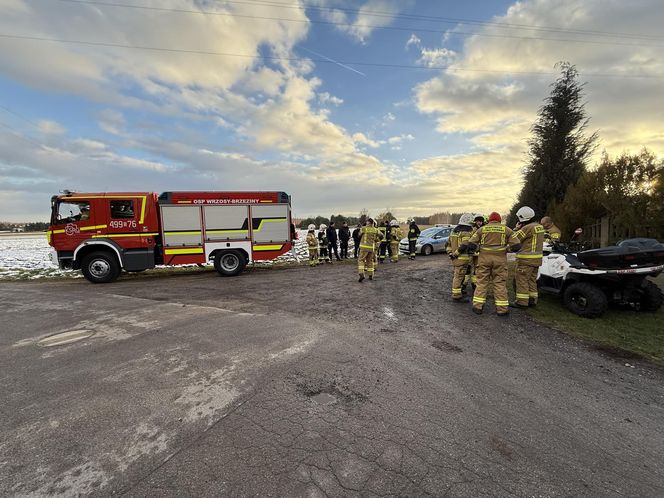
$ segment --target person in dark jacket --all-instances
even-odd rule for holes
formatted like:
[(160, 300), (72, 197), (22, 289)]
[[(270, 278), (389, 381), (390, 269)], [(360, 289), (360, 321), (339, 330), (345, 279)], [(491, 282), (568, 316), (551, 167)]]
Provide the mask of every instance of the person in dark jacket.
[(408, 231), (409, 251), (409, 259), (414, 260), (416, 256), (416, 243), (419, 236), (421, 232), (414, 219), (411, 218)]
[(338, 253), (337, 236), (337, 232), (335, 227), (335, 223), (332, 221), (327, 229), (328, 251), (331, 260), (333, 251), (337, 261), (341, 260)]
[(389, 252), (389, 256), (391, 256), (391, 250), (389, 242), (391, 239), (391, 229), (390, 220), (386, 219), (385, 218), (383, 226), (379, 228), (384, 236), (384, 239), (380, 242), (379, 251), (379, 263), (384, 263), (386, 257), (386, 253)]
[(344, 222), (339, 230), (340, 250), (340, 258), (344, 259), (348, 259), (348, 246), (349, 240), (351, 236), (350, 230), (346, 222)]
[(352, 236), (354, 243), (354, 258), (358, 258), (360, 242), (361, 238), (361, 228), (362, 226), (359, 222), (357, 226), (352, 232)]

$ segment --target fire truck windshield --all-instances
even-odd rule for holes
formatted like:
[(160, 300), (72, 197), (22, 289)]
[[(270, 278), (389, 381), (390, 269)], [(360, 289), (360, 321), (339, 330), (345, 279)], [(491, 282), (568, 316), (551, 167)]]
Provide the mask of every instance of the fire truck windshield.
[(53, 220), (54, 224), (61, 224), (87, 220), (90, 216), (90, 203), (87, 201), (72, 201), (62, 200), (54, 204), (53, 211)]

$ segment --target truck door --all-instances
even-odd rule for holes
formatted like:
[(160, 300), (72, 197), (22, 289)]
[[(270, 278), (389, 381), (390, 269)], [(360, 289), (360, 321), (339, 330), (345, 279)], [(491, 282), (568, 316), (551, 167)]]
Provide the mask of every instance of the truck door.
[(112, 240), (123, 249), (123, 268), (128, 271), (138, 271), (155, 267), (154, 250), (154, 237), (157, 233), (149, 233), (142, 229), (144, 220), (140, 217), (144, 216), (146, 197), (128, 197), (110, 196), (104, 200), (104, 214), (108, 222), (108, 226), (103, 236)]
[(168, 205), (161, 206), (164, 253), (164, 260), (165, 264), (205, 263), (203, 244), (202, 223), (202, 214), (201, 207), (197, 205), (168, 206)]
[(263, 259), (259, 256), (261, 252), (266, 253), (273, 251), (279, 251), (283, 249), (285, 245), (290, 243), (289, 208), (288, 204), (275, 204), (273, 205), (266, 205), (252, 206), (251, 210), (252, 224), (252, 236), (253, 248), (255, 259)]
[(89, 238), (103, 227), (96, 225), (97, 207), (92, 200), (78, 197), (76, 198), (61, 198), (56, 201), (53, 211), (51, 232), (49, 235), (52, 239), (52, 243), (60, 255), (61, 260), (73, 257), (73, 252), (80, 243)]

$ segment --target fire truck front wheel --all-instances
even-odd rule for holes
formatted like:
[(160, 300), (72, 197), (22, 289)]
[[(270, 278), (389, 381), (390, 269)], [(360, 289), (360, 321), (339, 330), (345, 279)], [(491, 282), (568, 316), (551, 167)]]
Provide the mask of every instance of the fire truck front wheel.
[(117, 259), (109, 252), (93, 252), (84, 256), (81, 265), (81, 269), (86, 279), (93, 283), (108, 283), (113, 281), (119, 276), (121, 269)]
[(241, 252), (234, 250), (230, 250), (228, 251), (221, 251), (216, 253), (214, 259), (214, 267), (219, 274), (223, 276), (236, 276), (242, 272), (246, 264), (246, 258)]

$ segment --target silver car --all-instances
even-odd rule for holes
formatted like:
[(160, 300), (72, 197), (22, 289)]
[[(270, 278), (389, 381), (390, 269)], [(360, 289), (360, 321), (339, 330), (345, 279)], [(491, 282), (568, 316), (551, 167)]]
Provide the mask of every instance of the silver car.
[[(428, 255), (439, 252), (445, 252), (445, 248), (450, 234), (455, 225), (437, 225), (426, 229), (421, 232), (416, 242), (416, 253), (424, 255)], [(409, 254), (409, 242), (407, 238), (405, 238), (400, 241), (400, 253)]]

